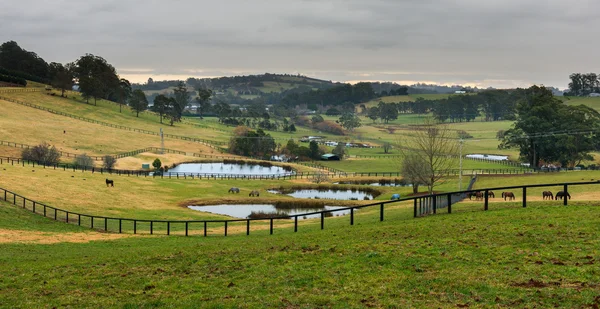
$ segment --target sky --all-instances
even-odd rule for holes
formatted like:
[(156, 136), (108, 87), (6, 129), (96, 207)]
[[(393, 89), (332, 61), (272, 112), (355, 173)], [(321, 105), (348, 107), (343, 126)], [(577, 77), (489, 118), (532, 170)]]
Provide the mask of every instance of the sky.
[(14, 1), (0, 0), (0, 42), (14, 40), (23, 48), (35, 52), (47, 61), (68, 63), (87, 53), (101, 56), (116, 67), (119, 74), (133, 82), (145, 82), (150, 76), (156, 80), (272, 73), (300, 74), (327, 80), (346, 82), (369, 81), (390, 81), (406, 84), (419, 82), (503, 88), (541, 84), (562, 89), (567, 87), (569, 74), (576, 72), (600, 72), (598, 57), (600, 46), (600, 11), (597, 0), (340, 0), (222, 0), (218, 1), (192, 0), (107, 0), (85, 1), (58, 0), (50, 1), (19, 0), (17, 6)]

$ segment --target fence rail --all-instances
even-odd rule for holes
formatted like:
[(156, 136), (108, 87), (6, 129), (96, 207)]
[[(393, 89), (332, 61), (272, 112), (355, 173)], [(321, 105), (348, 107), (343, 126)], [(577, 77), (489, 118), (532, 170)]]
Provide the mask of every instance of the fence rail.
[[(36, 214), (59, 221), (85, 226), (90, 228), (118, 233), (126, 233), (130, 231), (137, 235), (140, 222), (149, 224), (149, 234), (161, 231), (171, 236), (171, 231), (175, 231), (174, 227), (178, 226), (185, 231), (185, 236), (189, 235), (190, 227), (202, 227), (204, 237), (208, 234), (207, 223), (214, 223), (222, 224), (224, 231), (224, 236), (228, 236), (228, 226), (232, 223), (246, 222), (246, 235), (250, 234), (251, 222), (269, 222), (269, 234), (274, 234), (273, 224), (275, 220), (294, 220), (294, 232), (298, 232), (298, 219), (307, 216), (317, 215), (320, 219), (320, 228), (324, 229), (325, 218), (336, 212), (350, 211), (350, 225), (354, 225), (355, 221), (354, 211), (359, 209), (366, 208), (379, 207), (379, 221), (384, 221), (385, 211), (385, 206), (394, 203), (413, 201), (414, 213), (414, 218), (426, 215), (437, 214), (439, 210), (445, 209), (448, 214), (452, 213), (452, 202), (467, 194), (478, 191), (484, 193), (484, 211), (489, 210), (489, 192), (510, 189), (521, 189), (523, 194), (522, 206), (527, 207), (527, 188), (533, 188), (563, 186), (563, 192), (568, 192), (569, 186), (600, 184), (600, 182), (573, 182), (569, 183), (559, 183), (500, 187), (433, 194), (425, 196), (404, 198), (390, 201), (384, 201), (363, 205), (285, 216), (270, 218), (250, 219), (212, 220), (159, 220), (98, 216), (69, 211), (38, 202), (6, 189), (0, 187), (0, 199), (3, 195), (3, 200), (31, 211)], [(160, 224), (166, 225), (166, 230), (153, 228)], [(123, 222), (129, 225), (132, 229), (123, 229)], [(567, 206), (569, 200), (565, 197), (562, 205)]]
[[(26, 160), (19, 158), (0, 156), (0, 164), (25, 165), (41, 166), (42, 168), (57, 169), (106, 174), (125, 176), (148, 177), (166, 179), (229, 179), (252, 180), (282, 180), (305, 179), (311, 179), (318, 177), (326, 176), (331, 179), (339, 178), (337, 179), (356, 177), (401, 177), (400, 172), (351, 172), (345, 173), (333, 172), (300, 172), (296, 171), (292, 173), (278, 174), (238, 174), (216, 173), (167, 172), (161, 173), (153, 173), (152, 171), (140, 170), (109, 169), (101, 168), (78, 166), (74, 164), (63, 163), (53, 164), (47, 164), (43, 162)], [(493, 169), (487, 170), (463, 170), (463, 175), (480, 175), (487, 174), (491, 175), (504, 174), (510, 174), (517, 175), (531, 172), (508, 169), (504, 170)], [(459, 170), (446, 171), (445, 176), (458, 176)], [(537, 170), (540, 173), (550, 173)]]
[[(58, 115), (67, 117), (83, 121), (113, 128), (146, 134), (160, 136), (161, 133), (147, 130), (128, 127), (104, 122), (59, 111), (58, 111), (41, 106), (29, 103), (16, 100), (2, 96), (0, 96), (0, 100), (3, 100), (21, 105), (34, 108), (52, 113)], [(164, 137), (177, 139), (195, 142), (203, 144), (216, 149), (223, 149), (217, 146), (225, 145), (225, 142), (221, 142), (196, 138), (189, 137), (170, 134), (163, 134)]]

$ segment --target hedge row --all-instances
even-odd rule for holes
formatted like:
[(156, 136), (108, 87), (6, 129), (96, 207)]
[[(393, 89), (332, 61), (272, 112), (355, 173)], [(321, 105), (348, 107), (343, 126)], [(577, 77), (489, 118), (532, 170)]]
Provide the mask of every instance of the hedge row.
[(3, 74), (0, 74), (0, 82), (3, 82), (15, 84), (26, 86), (27, 85), (27, 81), (24, 79), (19, 77), (11, 76)]
[(23, 79), (32, 81), (45, 84), (50, 84), (49, 80), (45, 78), (32, 75), (24, 72), (11, 70), (6, 69), (2, 67), (0, 67), (0, 75), (5, 75), (13, 77), (17, 77)]

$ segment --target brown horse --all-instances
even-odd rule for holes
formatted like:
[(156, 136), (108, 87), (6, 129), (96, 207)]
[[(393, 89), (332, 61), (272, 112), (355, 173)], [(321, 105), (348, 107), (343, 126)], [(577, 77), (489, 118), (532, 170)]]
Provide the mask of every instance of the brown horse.
[(475, 200), (483, 200), (484, 194), (480, 191), (479, 191), (475, 193)]
[(515, 196), (513, 192), (502, 192), (502, 198), (504, 198), (504, 200), (509, 199), (509, 201), (511, 200), (515, 200)]
[(255, 190), (254, 190), (250, 192), (249, 195), (251, 197), (255, 196), (258, 197), (259, 197), (259, 193), (260, 195), (259, 191)]
[(112, 186), (110, 187), (114, 187), (114, 181), (112, 180), (106, 179), (106, 183), (107, 187)]
[(558, 191), (555, 196), (555, 200), (566, 198), (571, 199), (571, 197), (569, 193), (564, 191)]
[(550, 191), (544, 191), (542, 192), (543, 200), (549, 199), (552, 200), (554, 199), (554, 196), (552, 192)]
[(493, 191), (489, 191), (488, 193), (488, 197), (495, 198), (495, 195)]

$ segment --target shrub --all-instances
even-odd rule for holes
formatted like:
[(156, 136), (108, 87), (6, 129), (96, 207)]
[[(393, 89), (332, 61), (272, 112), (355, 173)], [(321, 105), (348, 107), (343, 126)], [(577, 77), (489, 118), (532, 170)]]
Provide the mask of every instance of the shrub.
[(161, 168), (162, 164), (161, 160), (157, 158), (153, 161), (153, 163), (152, 164), (155, 169), (155, 170), (159, 170)]
[(75, 160), (75, 165), (79, 167), (92, 167), (94, 166), (94, 162), (92, 158), (86, 154), (82, 154), (82, 155), (77, 156)]
[(457, 133), (459, 138), (463, 139), (467, 139), (472, 138), (474, 137), (467, 132), (463, 130), (458, 130)]
[(116, 164), (116, 159), (113, 157), (109, 155), (107, 155), (103, 157), (103, 168), (108, 169), (113, 169), (115, 164)]
[(344, 130), (342, 126), (333, 122), (329, 121), (324, 121), (318, 123), (314, 125), (315, 129), (325, 132), (337, 135), (344, 135)]
[(44, 164), (55, 164), (59, 163), (60, 155), (59, 151), (53, 146), (51, 146), (45, 142), (33, 147), (22, 150), (22, 159), (28, 160), (37, 161)]

